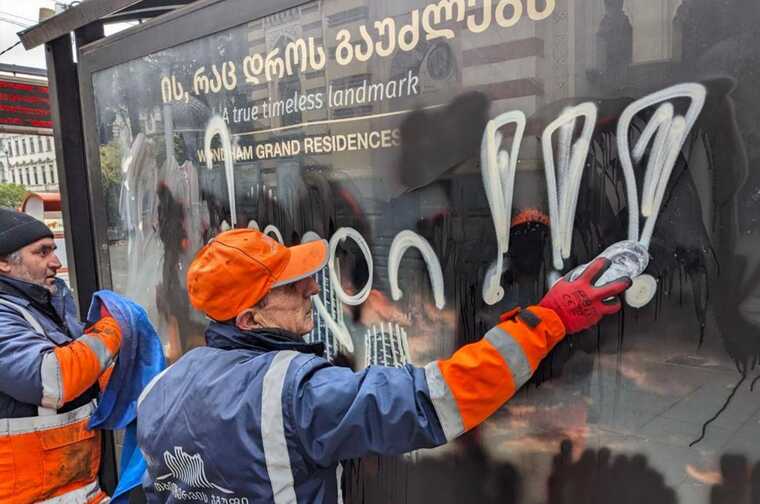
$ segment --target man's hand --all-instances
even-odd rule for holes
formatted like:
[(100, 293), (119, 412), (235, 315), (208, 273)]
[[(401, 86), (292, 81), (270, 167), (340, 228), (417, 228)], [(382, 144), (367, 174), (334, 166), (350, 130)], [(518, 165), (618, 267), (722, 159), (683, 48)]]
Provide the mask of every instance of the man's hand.
[(573, 281), (569, 281), (564, 277), (557, 282), (542, 299), (539, 305), (553, 310), (562, 321), (568, 334), (576, 333), (594, 326), (606, 315), (617, 313), (621, 307), (620, 300), (616, 297), (631, 286), (632, 280), (627, 276), (598, 287), (593, 284), (607, 270), (611, 263), (607, 258), (598, 258), (592, 262), (578, 278)]

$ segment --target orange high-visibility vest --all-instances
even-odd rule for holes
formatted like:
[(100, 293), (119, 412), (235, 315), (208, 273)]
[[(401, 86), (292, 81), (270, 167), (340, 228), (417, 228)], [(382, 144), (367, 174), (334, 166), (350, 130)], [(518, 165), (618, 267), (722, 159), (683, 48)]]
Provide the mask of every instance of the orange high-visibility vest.
[(87, 424), (95, 406), (94, 402), (67, 413), (34, 417), (0, 420), (0, 502), (15, 503), (47, 502), (52, 503), (95, 503), (107, 501), (107, 497), (100, 489), (98, 483), (98, 472), (100, 464), (100, 432), (87, 430)]
[[(37, 502), (86, 504), (108, 502), (108, 496), (100, 490), (98, 480), (101, 452), (101, 432), (87, 430), (89, 419), (96, 406), (96, 401), (92, 402), (72, 411), (60, 414), (53, 410), (39, 408), (40, 416), (35, 417), (0, 419), (0, 502), (17, 504)], [(25, 307), (12, 305), (36, 331), (44, 334), (39, 323)], [(5, 300), (4, 305), (8, 306), (12, 304)]]

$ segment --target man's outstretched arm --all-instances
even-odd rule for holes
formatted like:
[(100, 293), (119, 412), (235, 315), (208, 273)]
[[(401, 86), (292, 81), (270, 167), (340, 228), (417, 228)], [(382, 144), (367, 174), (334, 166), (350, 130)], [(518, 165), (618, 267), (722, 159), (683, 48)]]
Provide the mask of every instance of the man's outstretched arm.
[(630, 279), (624, 278), (600, 287), (592, 285), (610, 263), (605, 259), (591, 264), (579, 278), (571, 282), (563, 278), (557, 283), (537, 306), (513, 310), (503, 315), (501, 321), (478, 342), (460, 348), (450, 358), (433, 362), (422, 368), (407, 366), (403, 368), (371, 367), (357, 374), (345, 368), (329, 367), (321, 368), (299, 377), (287, 403), (292, 408), (285, 415), (291, 415), (304, 450), (313, 461), (320, 465), (328, 465), (337, 461), (373, 453), (387, 455), (443, 444), (479, 424), (503, 405), (532, 375), (540, 362), (568, 331), (576, 332), (594, 325), (605, 315), (617, 312), (621, 308), (615, 297), (630, 286)]

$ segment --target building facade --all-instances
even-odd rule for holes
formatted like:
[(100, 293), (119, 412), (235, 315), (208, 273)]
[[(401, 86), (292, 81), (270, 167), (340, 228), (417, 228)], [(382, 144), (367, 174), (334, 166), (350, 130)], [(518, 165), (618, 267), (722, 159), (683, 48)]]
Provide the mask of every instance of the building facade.
[(34, 192), (58, 192), (58, 175), (56, 165), (53, 136), (2, 134), (0, 138), (0, 182), (5, 183), (12, 183), (22, 185), (28, 190)]

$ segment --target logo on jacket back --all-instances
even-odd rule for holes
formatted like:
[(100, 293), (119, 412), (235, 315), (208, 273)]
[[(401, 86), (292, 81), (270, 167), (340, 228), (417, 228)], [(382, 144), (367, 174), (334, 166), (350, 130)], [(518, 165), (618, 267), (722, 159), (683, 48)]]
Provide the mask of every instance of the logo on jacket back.
[(232, 494), (233, 491), (223, 488), (209, 481), (205, 473), (205, 463), (199, 454), (191, 455), (185, 452), (182, 447), (174, 447), (174, 452), (173, 454), (168, 451), (164, 451), (164, 461), (170, 473), (156, 478), (157, 482), (172, 477), (194, 488), (214, 489), (227, 494)]

